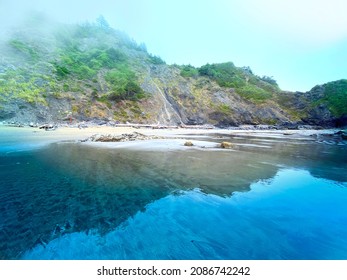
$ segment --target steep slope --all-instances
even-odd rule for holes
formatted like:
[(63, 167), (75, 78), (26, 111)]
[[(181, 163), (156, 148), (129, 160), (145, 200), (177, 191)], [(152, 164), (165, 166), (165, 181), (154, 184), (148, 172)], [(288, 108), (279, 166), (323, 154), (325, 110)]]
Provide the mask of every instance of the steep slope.
[(211, 124), (221, 126), (231, 126), (243, 124), (281, 124), (296, 123), (322, 125), (341, 125), (346, 116), (347, 82), (343, 80), (316, 87), (306, 93), (281, 92), (273, 78), (255, 76), (249, 67), (237, 67), (232, 63), (213, 64), (195, 68), (191, 66), (168, 65), (161, 59), (148, 53), (144, 44), (138, 45), (125, 34), (111, 28), (102, 16), (94, 24), (68, 25), (52, 23), (41, 15), (36, 15), (0, 43), (0, 120), (23, 123), (64, 122), (89, 120), (162, 124)]
[(309, 124), (325, 126), (337, 126), (339, 127), (347, 125), (347, 82), (346, 78), (341, 80), (335, 81), (313, 87), (310, 91), (304, 93), (300, 92), (280, 92), (276, 100), (282, 107), (287, 108), (287, 111), (291, 113), (293, 117), (293, 121), (296, 121)]

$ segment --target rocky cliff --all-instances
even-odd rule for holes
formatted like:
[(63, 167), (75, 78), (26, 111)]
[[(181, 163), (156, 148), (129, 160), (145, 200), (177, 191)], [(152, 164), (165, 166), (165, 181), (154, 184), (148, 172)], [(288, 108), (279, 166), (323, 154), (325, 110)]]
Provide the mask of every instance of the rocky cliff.
[(25, 123), (64, 122), (91, 120), (102, 122), (106, 121), (169, 125), (186, 124), (210, 124), (220, 126), (236, 126), (242, 124), (294, 124), (306, 124), (326, 126), (346, 125), (347, 107), (347, 80), (337, 81), (314, 87), (310, 92), (282, 92), (273, 79), (254, 75), (249, 67), (236, 67), (233, 63), (213, 64), (196, 68), (192, 66), (167, 65), (161, 58), (149, 54), (143, 44), (139, 45), (124, 34), (109, 27), (105, 21), (80, 25), (63, 25), (48, 23), (46, 18), (39, 17), (31, 20), (24, 26), (19, 27), (0, 43), (0, 121)]

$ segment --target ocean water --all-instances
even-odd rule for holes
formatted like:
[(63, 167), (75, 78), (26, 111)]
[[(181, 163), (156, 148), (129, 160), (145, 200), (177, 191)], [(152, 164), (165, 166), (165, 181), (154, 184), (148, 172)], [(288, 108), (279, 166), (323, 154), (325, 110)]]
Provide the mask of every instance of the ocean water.
[(329, 145), (305, 140), (235, 137), (229, 140), (236, 144), (233, 150), (222, 150), (182, 147), (178, 149), (148, 149), (116, 148), (65, 142), (39, 144), (28, 131), (0, 130), (0, 259), (347, 259), (347, 146), (334, 144)]

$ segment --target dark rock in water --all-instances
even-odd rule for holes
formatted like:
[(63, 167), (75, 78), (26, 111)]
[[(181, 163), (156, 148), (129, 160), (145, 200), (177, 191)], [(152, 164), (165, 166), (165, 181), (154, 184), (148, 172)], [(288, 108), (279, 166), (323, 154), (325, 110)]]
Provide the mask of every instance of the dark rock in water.
[(346, 145), (347, 136), (347, 132), (343, 130), (340, 130), (340, 131), (333, 133), (317, 134), (311, 135), (316, 138), (317, 142), (320, 143), (332, 145), (336, 145), (337, 144), (342, 145)]
[(58, 225), (60, 224), (57, 224), (54, 231), (54, 234), (58, 234), (62, 232), (63, 229)]
[(65, 229), (68, 230), (72, 228), (71, 224), (68, 222), (70, 221), (66, 221), (65, 225)]
[(339, 131), (335, 133), (335, 135), (339, 135), (343, 140), (347, 140), (347, 132), (342, 130)]

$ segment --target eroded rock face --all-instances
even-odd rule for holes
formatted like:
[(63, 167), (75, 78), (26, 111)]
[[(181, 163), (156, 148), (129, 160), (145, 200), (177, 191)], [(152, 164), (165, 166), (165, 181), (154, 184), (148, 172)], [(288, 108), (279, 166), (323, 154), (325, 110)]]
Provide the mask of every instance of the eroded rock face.
[[(155, 61), (145, 50), (138, 47), (130, 40), (127, 44), (124, 36), (119, 37), (118, 32), (98, 33), (94, 27), (88, 32), (89, 38), (72, 38), (78, 47), (75, 51), (82, 57), (91, 50), (104, 54), (105, 49), (114, 50), (110, 53), (120, 52), (128, 62), (127, 69), (124, 73), (133, 72), (132, 82), (136, 85), (136, 92), (143, 91), (138, 97), (130, 95), (112, 99), (113, 82), (108, 81), (107, 76), (111, 70), (119, 69), (114, 65), (104, 64), (101, 54), (94, 58), (93, 66), (86, 64), (94, 74), (90, 77), (80, 71), (69, 69), (68, 65), (61, 64), (61, 56), (71, 57), (69, 39), (63, 40), (48, 31), (38, 31), (17, 39), (30, 51), (24, 55), (10, 42), (3, 42), (7, 47), (2, 49), (2, 58), (0, 62), (0, 121), (24, 125), (52, 123), (72, 125), (82, 121), (92, 121), (101, 126), (109, 122), (168, 125), (203, 125), (207, 124), (222, 127), (263, 124), (293, 126), (297, 125), (342, 126), (347, 125), (347, 111), (343, 106), (347, 101), (347, 79), (313, 87), (309, 92), (289, 92), (281, 91), (273, 80), (259, 78), (247, 67), (237, 67), (231, 63), (224, 63), (194, 68), (195, 75), (182, 75), (183, 66), (166, 64), (162, 61)], [(24, 31), (18, 30), (17, 35), (36, 29), (25, 26)], [(38, 55), (36, 60), (30, 57), (29, 53)], [(86, 58), (75, 64), (84, 64)], [(72, 30), (81, 27), (71, 26)], [(12, 86), (8, 81), (15, 81)], [(26, 92), (23, 96), (23, 86)]]
[(16, 115), (15, 111), (7, 110), (0, 110), (0, 120), (5, 120), (10, 119), (15, 117)]

